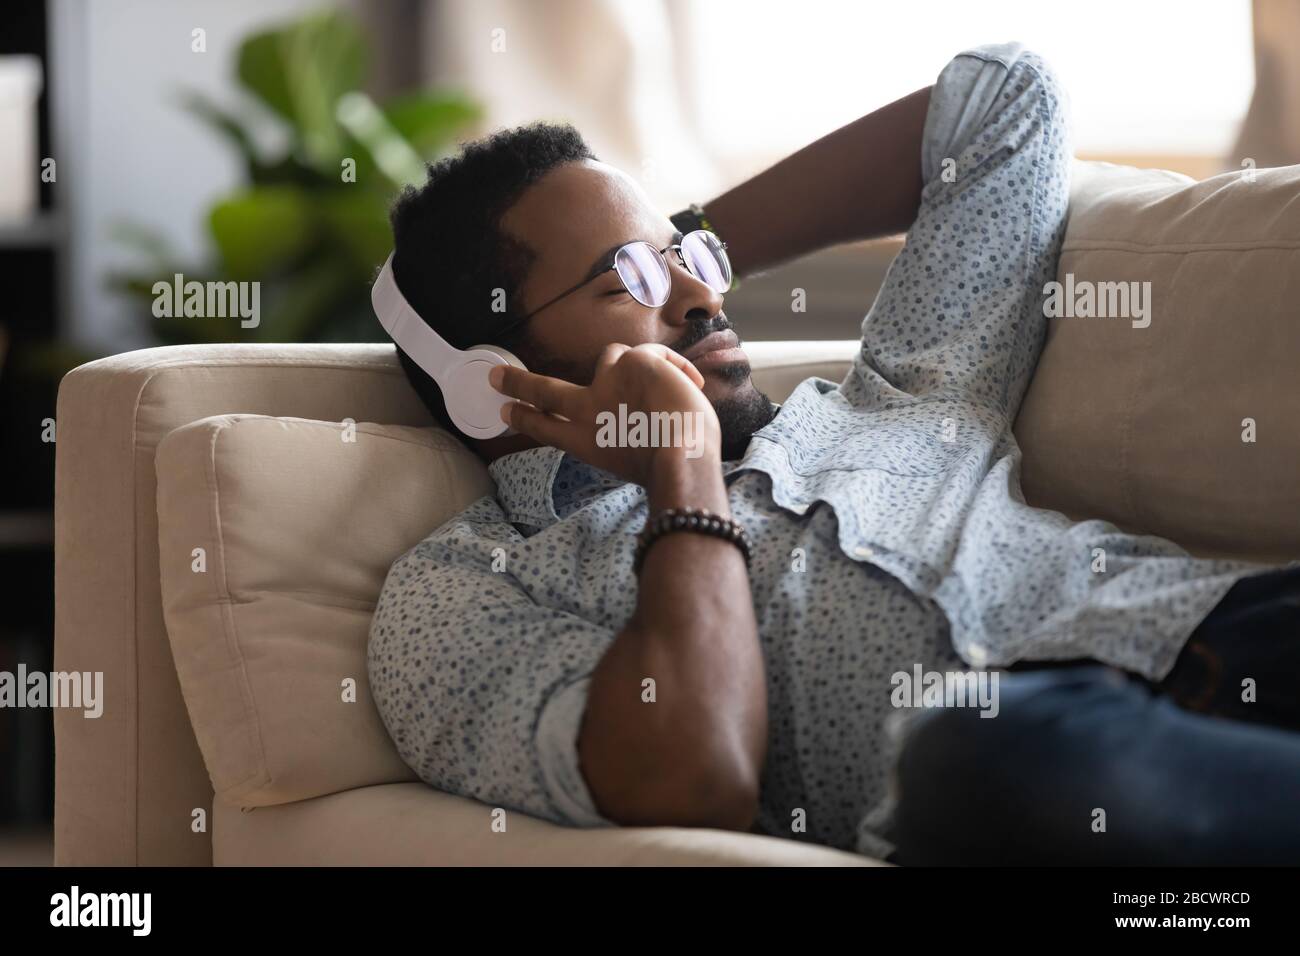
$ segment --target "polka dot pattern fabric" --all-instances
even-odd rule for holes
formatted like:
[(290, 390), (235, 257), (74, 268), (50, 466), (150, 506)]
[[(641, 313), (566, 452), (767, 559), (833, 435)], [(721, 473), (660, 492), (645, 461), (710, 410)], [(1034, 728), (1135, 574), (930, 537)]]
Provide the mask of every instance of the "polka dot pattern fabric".
[[(1092, 658), (1159, 680), (1168, 671), (1189, 634), (1238, 578), (1259, 566), (1193, 559), (1171, 542), (1027, 507), (1018, 489), (1019, 452), (1010, 428), (1044, 340), (1042, 289), (1054, 276), (1066, 215), (1071, 151), (1066, 97), (1046, 63), (1016, 43), (967, 50), (947, 64), (934, 88), (924, 130), (922, 208), (862, 327), (862, 347), (843, 383), (811, 378), (798, 386), (740, 460), (724, 464), (733, 516), (748, 528), (756, 547), (750, 578), (770, 701), (768, 753), (762, 781), (760, 826), (766, 833), (886, 856), (896, 710), (890, 702), (895, 673), (1003, 666), (1021, 660)], [(537, 448), (501, 457), (490, 466), (498, 488), (399, 558), (390, 570), (373, 619), (368, 654), (373, 697), (403, 759), (436, 788), (572, 826), (607, 826), (583, 780), (575, 748), (592, 670), (637, 606), (631, 555), (647, 511), (645, 492), (551, 448)]]

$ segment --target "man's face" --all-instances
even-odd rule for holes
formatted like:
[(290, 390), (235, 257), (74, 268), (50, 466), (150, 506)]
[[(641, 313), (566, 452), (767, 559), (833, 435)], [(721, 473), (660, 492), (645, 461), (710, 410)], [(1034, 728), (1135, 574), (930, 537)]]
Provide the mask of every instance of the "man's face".
[[(666, 253), (673, 282), (667, 304), (653, 309), (635, 301), (612, 269), (543, 309), (528, 321), (529, 355), (523, 356), (531, 370), (587, 385), (592, 379), (596, 362), (607, 344), (660, 343), (679, 352), (694, 363), (705, 379), (704, 392), (720, 418), (726, 460), (741, 456), (753, 432), (771, 420), (773, 409), (767, 398), (753, 386), (748, 358), (722, 309), (723, 297), (685, 269), (675, 252)], [(501, 227), (536, 251), (536, 259), (521, 289), (520, 311), (525, 315), (581, 281), (611, 249), (630, 241), (647, 240), (658, 250), (668, 245), (676, 231), (669, 219), (655, 210), (636, 181), (615, 168), (591, 159), (557, 166), (532, 185), (503, 217)]]

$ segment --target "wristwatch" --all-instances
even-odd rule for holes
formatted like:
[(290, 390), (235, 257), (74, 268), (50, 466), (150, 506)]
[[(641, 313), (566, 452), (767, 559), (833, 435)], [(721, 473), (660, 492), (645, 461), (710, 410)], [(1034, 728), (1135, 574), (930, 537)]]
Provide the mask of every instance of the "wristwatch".
[(692, 203), (687, 208), (670, 217), (670, 220), (678, 230), (684, 234), (700, 229), (704, 229), (718, 234), (708, 219), (704, 209), (699, 203)]

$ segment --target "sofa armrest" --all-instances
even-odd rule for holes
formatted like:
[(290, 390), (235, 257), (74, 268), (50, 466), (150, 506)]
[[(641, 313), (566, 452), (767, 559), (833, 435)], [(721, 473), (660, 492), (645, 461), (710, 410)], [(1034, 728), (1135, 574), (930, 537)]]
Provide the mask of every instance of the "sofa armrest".
[(58, 393), (55, 494), (55, 669), (103, 673), (104, 710), (98, 719), (84, 718), (79, 710), (55, 709), (55, 863), (62, 865), (205, 865), (211, 862), (210, 828), (196, 834), (190, 827), (194, 809), (211, 812), (212, 788), (182, 700), (161, 610), (154, 451), (160, 439), (176, 427), (210, 415), (231, 411), (428, 426), (431, 419), (404, 377), (391, 344), (301, 345), (181, 345), (128, 352), (81, 365), (64, 376)]

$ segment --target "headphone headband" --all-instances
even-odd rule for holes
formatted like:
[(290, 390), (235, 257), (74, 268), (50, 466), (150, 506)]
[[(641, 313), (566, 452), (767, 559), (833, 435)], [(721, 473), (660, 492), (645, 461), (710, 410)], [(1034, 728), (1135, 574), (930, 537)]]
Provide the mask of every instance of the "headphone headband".
[(495, 365), (511, 365), (523, 369), (524, 364), (506, 350), (494, 346), (482, 345), (467, 351), (458, 350), (435, 332), (406, 299), (398, 287), (392, 270), (393, 254), (389, 254), (373, 286), (371, 294), (372, 307), (381, 324), (395, 343), (433, 379), (440, 389), (448, 415), (459, 430), (470, 437), (485, 439), (513, 432), (500, 418), (500, 408), (511, 400), (493, 388), (488, 381), (487, 374)]
[(390, 253), (373, 285), (371, 294), (372, 306), (380, 322), (393, 340), (425, 371), (437, 382), (441, 384), (452, 364), (462, 353), (439, 335), (423, 320), (406, 299), (396, 283), (392, 267), (394, 253)]

